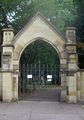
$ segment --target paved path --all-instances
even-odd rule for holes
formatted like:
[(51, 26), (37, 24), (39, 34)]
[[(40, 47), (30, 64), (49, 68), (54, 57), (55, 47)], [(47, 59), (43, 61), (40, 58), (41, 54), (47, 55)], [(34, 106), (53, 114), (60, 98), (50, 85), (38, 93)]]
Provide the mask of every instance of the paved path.
[(84, 120), (84, 108), (77, 104), (69, 104), (57, 102), (46, 102), (30, 101), (17, 101), (19, 102), (9, 103), (0, 103), (0, 120)]
[(22, 98), (23, 100), (27, 100), (28, 101), (29, 100), (30, 101), (34, 100), (32, 101), (60, 101), (60, 97), (61, 93), (60, 88), (52, 88), (54, 89), (42, 90), (36, 92), (36, 93), (28, 95), (24, 95)]

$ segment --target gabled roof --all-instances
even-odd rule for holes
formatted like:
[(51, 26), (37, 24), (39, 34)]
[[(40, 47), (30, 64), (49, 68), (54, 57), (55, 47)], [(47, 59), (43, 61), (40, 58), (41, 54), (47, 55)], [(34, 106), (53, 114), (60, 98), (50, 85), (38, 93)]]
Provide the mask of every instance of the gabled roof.
[(42, 18), (40, 19), (43, 20), (55, 33), (56, 31), (56, 35), (57, 33), (59, 37), (61, 37), (65, 42), (65, 36), (59, 31), (58, 30), (52, 23), (47, 20), (47, 19), (42, 13), (38, 12), (37, 12), (31, 20), (19, 31), (16, 35), (13, 40), (14, 43), (16, 38), (17, 39), (29, 26), (38, 18)]

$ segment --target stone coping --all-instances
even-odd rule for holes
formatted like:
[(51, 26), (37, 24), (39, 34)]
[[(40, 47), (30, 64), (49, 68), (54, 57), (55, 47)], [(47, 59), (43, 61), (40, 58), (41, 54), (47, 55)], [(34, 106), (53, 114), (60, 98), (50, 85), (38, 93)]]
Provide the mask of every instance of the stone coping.
[(3, 29), (1, 30), (3, 31), (14, 31), (13, 28), (5, 28)]
[(2, 44), (2, 47), (13, 47), (14, 49), (14, 45), (12, 44)]
[(0, 73), (7, 72), (13, 72), (13, 70), (4, 70), (0, 69)]
[(79, 44), (73, 43), (68, 43), (66, 42), (65, 46), (77, 46)]
[(80, 70), (72, 70), (74, 69), (70, 70), (66, 69), (64, 70), (60, 70), (60, 72), (68, 73), (69, 72), (78, 72)]
[(69, 30), (76, 30), (76, 27), (67, 27), (64, 29)]

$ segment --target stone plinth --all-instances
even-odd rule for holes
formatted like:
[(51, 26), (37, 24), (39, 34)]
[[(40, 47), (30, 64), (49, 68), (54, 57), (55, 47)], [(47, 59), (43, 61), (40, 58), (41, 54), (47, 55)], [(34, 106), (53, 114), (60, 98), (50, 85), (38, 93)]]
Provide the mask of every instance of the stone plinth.
[(2, 100), (5, 102), (9, 102), (13, 100), (13, 83), (12, 79), (13, 81), (12, 71), (4, 71), (3, 74), (3, 80), (2, 84), (3, 88), (2, 87), (3, 95)]

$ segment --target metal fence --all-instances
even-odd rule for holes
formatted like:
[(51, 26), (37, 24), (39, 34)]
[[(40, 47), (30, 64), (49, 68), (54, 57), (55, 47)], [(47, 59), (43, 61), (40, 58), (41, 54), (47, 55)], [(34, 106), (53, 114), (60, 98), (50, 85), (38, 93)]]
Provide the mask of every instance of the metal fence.
[[(57, 88), (58, 90), (58, 86), (60, 86), (60, 77), (59, 72), (60, 66), (58, 65), (43, 64), (39, 63), (40, 64), (24, 64), (20, 65), (20, 76), (19, 89), (19, 93), (22, 98), (23, 98), (27, 97), (28, 99), (31, 98), (32, 100), (37, 99), (45, 98), (49, 99), (50, 94), (51, 93), (52, 95), (53, 93), (51, 91), (54, 91), (55, 92)], [(49, 94), (49, 90), (50, 92)]]

